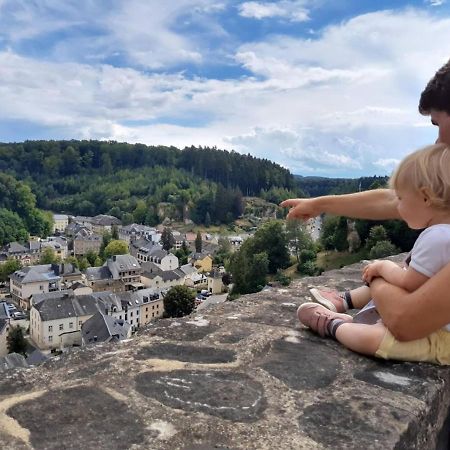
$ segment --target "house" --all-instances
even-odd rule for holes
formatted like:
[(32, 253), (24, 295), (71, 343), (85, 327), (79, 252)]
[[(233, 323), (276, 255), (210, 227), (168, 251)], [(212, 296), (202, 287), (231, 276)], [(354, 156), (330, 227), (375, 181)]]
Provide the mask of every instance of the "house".
[(81, 232), (86, 233), (92, 232), (92, 227), (90, 224), (86, 225), (83, 225), (79, 223), (75, 222), (70, 222), (65, 231), (65, 235), (69, 237), (74, 238), (77, 234)]
[(66, 259), (68, 255), (68, 244), (66, 239), (62, 237), (50, 237), (46, 239), (41, 239), (40, 243), (41, 245), (41, 254), (44, 249), (48, 247), (52, 248), (54, 252), (56, 257), (58, 257), (62, 260)]
[(106, 232), (112, 232), (112, 229), (115, 225), (118, 229), (121, 225), (121, 221), (117, 218), (113, 216), (101, 214), (91, 218), (91, 223), (94, 233), (103, 234)]
[(70, 289), (74, 291), (74, 295), (88, 295), (93, 293), (93, 292), (92, 288), (83, 283), (79, 281), (75, 282), (76, 283), (71, 284)]
[(114, 292), (122, 292), (130, 290), (135, 290), (144, 287), (141, 281), (142, 268), (136, 258), (131, 255), (128, 254), (124, 255), (115, 255), (108, 259), (103, 266), (90, 268), (86, 269), (86, 279), (88, 286), (92, 288), (94, 292), (110, 290)]
[(30, 307), (30, 299), (32, 295), (39, 293), (46, 293), (61, 290), (61, 285), (62, 277), (54, 272), (54, 267), (58, 265), (44, 264), (46, 265), (39, 265), (23, 267), (10, 275), (10, 292), (14, 300), (24, 309), (28, 310)]
[(61, 348), (74, 345), (81, 345), (81, 330), (82, 324), (95, 314), (98, 310), (97, 302), (94, 297), (89, 295), (81, 296), (75, 296), (72, 291), (61, 291), (57, 293), (41, 294), (33, 295), (33, 301), (30, 312), (30, 337), (40, 350)]
[(212, 269), (213, 258), (207, 253), (193, 253), (189, 261), (199, 272), (210, 272)]
[(225, 286), (222, 281), (222, 276), (223, 274), (217, 269), (213, 269), (209, 274), (207, 278), (207, 288), (210, 293), (215, 294), (220, 294), (224, 292), (225, 290)]
[(65, 232), (65, 230), (69, 223), (69, 219), (68, 215), (62, 214), (54, 214), (53, 217), (53, 232), (56, 233), (56, 232), (63, 233)]
[(163, 299), (160, 293), (155, 290), (151, 289), (144, 289), (135, 292), (142, 300), (140, 307), (140, 326), (144, 326), (153, 320), (162, 317), (164, 313), (164, 304)]
[(142, 238), (146, 239), (151, 241), (151, 236), (156, 234), (156, 229), (145, 225), (135, 224), (132, 224), (121, 227), (119, 230), (119, 239), (126, 241), (128, 243), (138, 240)]
[(73, 242), (73, 248), (74, 256), (84, 256), (89, 252), (93, 252), (98, 254), (100, 250), (102, 242), (102, 236), (93, 232), (86, 228), (81, 228), (75, 236)]
[(16, 242), (12, 242), (8, 244), (4, 247), (2, 252), (9, 258), (15, 259), (20, 261), (22, 265), (28, 265), (36, 263), (39, 261), (41, 254), (41, 246), (39, 242), (35, 241), (30, 241), (23, 244)]
[(164, 271), (177, 269), (179, 267), (179, 263), (178, 259), (175, 255), (164, 250), (158, 245), (153, 245), (147, 252), (147, 249), (139, 248), (137, 258), (139, 262), (151, 262), (155, 264), (159, 267)]
[(185, 284), (188, 288), (189, 287), (198, 291), (202, 289), (206, 289), (208, 286), (208, 278), (205, 274), (196, 272), (195, 272), (191, 274), (187, 276), (186, 276), (184, 285)]
[(87, 345), (102, 342), (115, 342), (126, 339), (131, 337), (131, 326), (126, 322), (108, 315), (104, 315), (99, 311), (95, 314), (82, 325), (82, 345)]
[(147, 288), (154, 289), (155, 291), (159, 291), (163, 289), (167, 289), (174, 286), (184, 284), (184, 273), (178, 270), (169, 270), (163, 271), (156, 263), (150, 262), (143, 262), (142, 265), (142, 269), (141, 280), (146, 289)]

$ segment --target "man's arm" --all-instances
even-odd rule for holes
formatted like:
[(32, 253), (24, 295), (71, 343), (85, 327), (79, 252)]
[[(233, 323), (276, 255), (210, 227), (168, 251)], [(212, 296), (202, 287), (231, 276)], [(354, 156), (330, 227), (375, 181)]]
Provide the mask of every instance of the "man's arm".
[(420, 339), (439, 329), (450, 322), (450, 264), (447, 264), (442, 270), (428, 280), (419, 288), (413, 292), (409, 293), (405, 290), (388, 283), (381, 278), (374, 279), (371, 284), (371, 291), (375, 304), (384, 324), (399, 341), (406, 341)]
[(290, 199), (281, 202), (280, 206), (291, 208), (286, 219), (297, 219), (306, 220), (324, 213), (346, 216), (347, 217), (378, 220), (387, 219), (396, 219), (400, 218), (397, 209), (397, 199), (392, 190), (386, 189), (378, 189), (374, 190), (366, 191), (350, 194), (318, 197), (314, 198)]

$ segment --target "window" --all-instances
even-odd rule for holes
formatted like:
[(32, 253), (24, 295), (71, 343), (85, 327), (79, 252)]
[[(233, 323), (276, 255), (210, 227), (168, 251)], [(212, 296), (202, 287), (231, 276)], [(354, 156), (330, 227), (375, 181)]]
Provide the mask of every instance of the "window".
[(148, 313), (146, 316), (146, 319), (148, 319)]
[(131, 310), (130, 315), (130, 317), (133, 317), (133, 312)]
[(48, 332), (52, 332), (53, 330), (53, 326), (51, 325), (49, 326), (48, 327)]
[(73, 328), (73, 322), (70, 322), (69, 324), (69, 328)]
[(50, 342), (53, 342), (53, 337), (51, 334), (48, 338), (49, 343)]
[(64, 328), (64, 324), (60, 324), (59, 326), (59, 330), (63, 330)]
[(137, 310), (136, 313), (137, 317), (139, 314), (139, 310)]
[(82, 321), (79, 321), (79, 326), (81, 327), (83, 323)]
[(147, 308), (146, 306), (145, 311), (148, 312), (148, 307)]
[(154, 304), (153, 306), (152, 304), (152, 310), (156, 309), (155, 308)]

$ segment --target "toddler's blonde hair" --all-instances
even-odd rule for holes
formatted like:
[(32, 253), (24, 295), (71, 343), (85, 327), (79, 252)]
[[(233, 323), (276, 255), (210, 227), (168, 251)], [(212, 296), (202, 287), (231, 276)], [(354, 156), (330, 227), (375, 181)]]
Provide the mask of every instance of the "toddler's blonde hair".
[(432, 205), (438, 208), (445, 209), (450, 208), (450, 147), (445, 144), (436, 144), (425, 147), (414, 152), (403, 159), (390, 179), (389, 184), (391, 188), (397, 191), (403, 189), (410, 189), (420, 192), (425, 192), (429, 195)]

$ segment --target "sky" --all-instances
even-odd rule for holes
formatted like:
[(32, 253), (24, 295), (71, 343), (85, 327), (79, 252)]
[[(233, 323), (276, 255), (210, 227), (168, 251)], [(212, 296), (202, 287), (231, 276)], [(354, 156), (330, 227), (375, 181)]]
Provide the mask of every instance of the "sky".
[(19, 142), (31, 139), (97, 139), (153, 145), (196, 146), (213, 146), (275, 161), (295, 174), (307, 176), (352, 177), (390, 174), (398, 161), (411, 151), (435, 141), (438, 131), (417, 109), (420, 93), (438, 68), (450, 58), (450, 0), (387, 1), (381, 0), (291, 0), (267, 1), (204, 0), (0, 0), (0, 142)]

